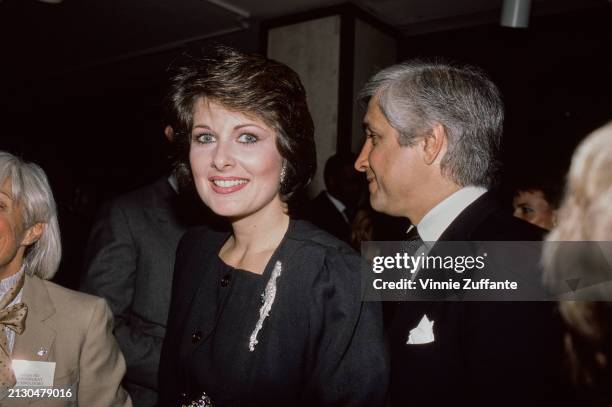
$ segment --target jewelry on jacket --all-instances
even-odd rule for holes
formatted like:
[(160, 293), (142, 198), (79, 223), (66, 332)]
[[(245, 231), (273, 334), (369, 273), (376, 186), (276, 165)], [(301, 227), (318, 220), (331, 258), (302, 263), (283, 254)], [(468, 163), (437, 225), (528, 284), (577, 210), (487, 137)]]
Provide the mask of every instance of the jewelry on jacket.
[(183, 404), (182, 407), (213, 407), (213, 405), (212, 401), (209, 396), (205, 393), (202, 393), (202, 394), (198, 400), (193, 401), (188, 405)]
[(280, 261), (276, 261), (275, 265), (269, 280), (264, 290), (263, 297), (263, 302), (259, 312), (259, 318), (255, 328), (250, 336), (249, 345), (249, 351), (253, 352), (258, 342), (257, 337), (259, 332), (262, 328), (264, 320), (268, 317), (275, 298), (277, 289), (276, 284), (276, 279), (280, 276), (282, 268), (282, 264)]

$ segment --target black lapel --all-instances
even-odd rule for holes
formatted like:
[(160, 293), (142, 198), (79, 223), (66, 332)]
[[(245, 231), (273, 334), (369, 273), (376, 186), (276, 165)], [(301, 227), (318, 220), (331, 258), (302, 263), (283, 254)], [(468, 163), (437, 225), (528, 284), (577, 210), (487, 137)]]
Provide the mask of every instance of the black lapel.
[(442, 234), (438, 240), (441, 241), (468, 241), (477, 227), (489, 216), (500, 207), (492, 192), (486, 192), (463, 210), (446, 229)]

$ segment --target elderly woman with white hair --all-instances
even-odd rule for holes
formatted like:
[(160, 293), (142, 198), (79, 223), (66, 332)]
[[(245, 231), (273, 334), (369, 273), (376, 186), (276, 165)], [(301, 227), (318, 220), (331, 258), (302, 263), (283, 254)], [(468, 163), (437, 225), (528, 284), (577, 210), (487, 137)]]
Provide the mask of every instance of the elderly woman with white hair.
[(575, 287), (560, 297), (571, 300), (559, 302), (560, 312), (566, 324), (565, 346), (571, 369), (572, 377), (585, 398), (590, 399), (588, 405), (612, 406), (612, 121), (605, 126), (591, 133), (578, 147), (573, 156), (568, 178), (566, 195), (559, 210), (559, 223), (548, 236), (543, 255), (546, 281), (549, 287), (562, 291), (573, 280)]
[[(26, 398), (40, 399), (45, 406), (132, 406), (129, 397), (120, 384), (126, 369), (124, 359), (112, 334), (112, 318), (110, 310), (103, 299), (69, 290), (48, 281), (56, 272), (61, 256), (61, 244), (55, 203), (45, 173), (38, 165), (25, 162), (9, 153), (0, 151), (0, 406), (27, 405)], [(34, 386), (44, 386), (47, 390), (42, 391)]]

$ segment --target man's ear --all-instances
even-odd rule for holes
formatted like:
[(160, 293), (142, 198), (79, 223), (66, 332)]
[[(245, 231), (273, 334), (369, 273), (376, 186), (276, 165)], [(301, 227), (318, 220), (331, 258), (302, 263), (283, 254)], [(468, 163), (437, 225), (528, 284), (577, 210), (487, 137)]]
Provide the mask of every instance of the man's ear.
[(30, 227), (26, 230), (25, 235), (22, 241), (22, 246), (28, 246), (34, 244), (41, 236), (46, 226), (46, 223), (39, 222)]
[(426, 164), (430, 165), (434, 163), (439, 156), (441, 159), (441, 155), (445, 149), (447, 136), (445, 128), (437, 122), (432, 128), (428, 134), (423, 137), (421, 141), (422, 145), (422, 149), (423, 159)]

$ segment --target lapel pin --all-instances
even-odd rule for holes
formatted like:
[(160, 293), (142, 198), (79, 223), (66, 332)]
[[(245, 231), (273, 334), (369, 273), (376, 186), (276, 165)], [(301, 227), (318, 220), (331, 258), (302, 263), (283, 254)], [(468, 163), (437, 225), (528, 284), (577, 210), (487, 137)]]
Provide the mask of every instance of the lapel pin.
[(40, 357), (43, 357), (47, 355), (48, 351), (44, 348), (42, 347), (37, 351), (37, 355)]

